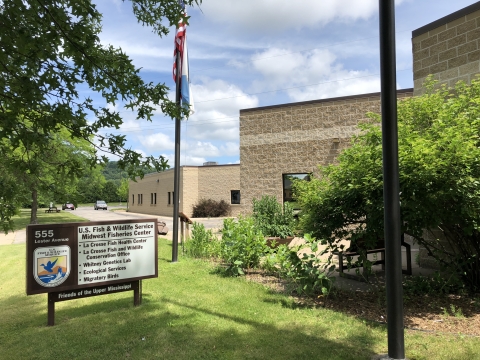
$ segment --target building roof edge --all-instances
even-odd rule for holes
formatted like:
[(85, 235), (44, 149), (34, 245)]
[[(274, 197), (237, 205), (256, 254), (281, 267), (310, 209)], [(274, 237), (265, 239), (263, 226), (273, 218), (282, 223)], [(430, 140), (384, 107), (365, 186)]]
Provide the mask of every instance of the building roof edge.
[[(376, 96), (380, 96), (381, 92), (376, 92), (374, 93), (370, 93), (340, 97), (321, 99), (307, 101), (290, 103), (281, 104), (258, 107), (254, 108), (240, 109), (240, 114), (247, 112), (271, 109), (280, 108), (288, 106), (298, 106), (314, 104), (328, 102), (341, 101), (371, 97)], [(414, 88), (403, 89), (397, 90), (397, 94), (409, 93), (413, 93)]]
[(475, 3), (457, 11), (430, 23), (412, 31), (412, 38), (414, 38), (429, 31), (439, 27), (478, 10), (480, 10), (480, 1)]

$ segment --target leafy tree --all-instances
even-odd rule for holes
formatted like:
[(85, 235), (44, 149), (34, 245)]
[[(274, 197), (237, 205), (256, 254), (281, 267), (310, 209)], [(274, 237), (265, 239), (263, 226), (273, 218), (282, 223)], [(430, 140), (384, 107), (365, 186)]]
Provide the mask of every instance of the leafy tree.
[[(399, 162), (401, 198), (401, 213), (404, 232), (414, 237), (446, 269), (456, 274), (472, 292), (480, 290), (480, 108), (480, 81), (476, 80), (470, 85), (459, 83), (451, 93), (444, 88), (433, 92), (433, 83), (426, 84), (429, 91), (426, 95), (398, 102)], [(352, 145), (340, 155), (338, 164), (321, 169), (321, 177), (308, 182), (295, 182), (294, 188), (295, 193), (302, 206), (303, 212), (301, 223), (305, 230), (329, 245), (330, 250), (339, 249), (338, 239), (363, 240), (368, 247), (383, 237), (383, 189), (381, 129), (378, 125), (380, 115), (370, 114), (373, 123), (361, 125), (362, 133), (352, 139)]]
[[(33, 225), (38, 222), (36, 216), (39, 199), (46, 203), (58, 199), (62, 200), (65, 195), (74, 191), (76, 179), (83, 172), (85, 161), (91, 156), (91, 148), (90, 144), (81, 139), (72, 138), (70, 133), (66, 128), (61, 128), (51, 135), (37, 134), (48, 139), (48, 147), (41, 148), (34, 142), (27, 142), (23, 139), (15, 147), (10, 138), (0, 140), (0, 155), (3, 160), (3, 171), (0, 178), (8, 184), (10, 179), (15, 179), (15, 185), (9, 187), (13, 192), (10, 196), (13, 205), (22, 203), (31, 202), (31, 217), (30, 221)], [(21, 118), (16, 122), (27, 128), (31, 125), (30, 121)], [(5, 217), (3, 227), (7, 227), (10, 218)], [(26, 193), (31, 195), (30, 201), (26, 201)]]
[[(130, 175), (142, 175), (142, 171), (138, 169), (143, 163), (163, 171), (167, 166), (165, 159), (149, 157), (143, 159), (140, 154), (125, 148), (125, 136), (121, 135), (96, 136), (98, 129), (114, 127), (118, 129), (122, 122), (120, 114), (112, 108), (121, 100), (126, 108), (136, 112), (137, 118), (151, 120), (154, 110), (159, 107), (165, 114), (173, 118), (182, 114), (188, 117), (188, 110), (179, 107), (168, 99), (168, 88), (163, 84), (145, 83), (129, 57), (120, 48), (102, 46), (99, 37), (101, 29), (101, 15), (90, 0), (3, 0), (0, 5), (0, 22), (2, 26), (2, 36), (0, 56), (0, 138), (9, 138), (14, 146), (21, 141), (35, 142), (40, 149), (48, 148), (48, 138), (36, 134), (50, 134), (56, 132), (60, 125), (69, 129), (73, 137), (81, 138), (104, 150), (121, 156), (119, 163), (121, 167), (126, 167)], [(169, 30), (164, 20), (171, 26), (176, 25), (183, 16), (177, 0), (131, 0), (133, 11), (139, 22), (152, 27), (154, 32), (161, 36), (167, 34)], [(90, 98), (82, 98), (78, 90), (83, 85), (102, 95), (106, 105), (96, 106)], [(31, 127), (24, 127), (16, 121), (23, 116), (31, 122)], [(100, 159), (106, 162), (106, 158), (95, 153), (91, 161), (94, 165)], [(197, 4), (199, 0), (185, 0), (186, 5)], [(91, 123), (86, 120), (92, 114), (96, 119)], [(97, 136), (98, 144), (91, 138)], [(34, 111), (38, 116), (31, 116)]]
[(126, 201), (127, 203), (127, 208), (128, 206), (128, 201), (129, 187), (129, 183), (128, 179), (123, 179), (122, 178), (121, 183), (118, 189), (118, 194), (121, 201)]
[(102, 199), (108, 202), (114, 202), (119, 200), (118, 189), (117, 185), (112, 181), (107, 181), (102, 191)]
[[(155, 158), (151, 156), (143, 158), (141, 154), (125, 148), (125, 135), (111, 135), (101, 136), (96, 133), (102, 128), (119, 128), (123, 121), (121, 115), (113, 109), (120, 102), (128, 109), (136, 112), (137, 118), (150, 120), (158, 107), (169, 117), (188, 116), (188, 109), (181, 108), (168, 99), (168, 88), (163, 84), (145, 83), (129, 57), (121, 49), (102, 45), (99, 38), (101, 27), (101, 15), (90, 0), (2, 0), (0, 4), (1, 39), (0, 45), (0, 144), (2, 153), (15, 152), (19, 156), (22, 151), (35, 152), (37, 160), (46, 159), (56, 153), (51, 143), (57, 133), (66, 129), (73, 143), (79, 139), (90, 143), (95, 149), (84, 161), (82, 165), (88, 164), (92, 167), (100, 163), (109, 161), (98, 150), (120, 155), (119, 166), (127, 170), (129, 176), (143, 175), (144, 166), (153, 167), (158, 171), (168, 168), (167, 162), (162, 156)], [(181, 18), (188, 22), (177, 0), (131, 0), (133, 12), (143, 25), (151, 26), (154, 32), (161, 37), (169, 32), (168, 26), (176, 25)], [(23, 183), (29, 182), (27, 188), (31, 189), (33, 200), (32, 209), (36, 208), (38, 190), (36, 186), (42, 186), (44, 192), (50, 180), (41, 178), (49, 174), (37, 168), (32, 168), (33, 163), (24, 158), (29, 168)], [(86, 87), (100, 94), (104, 101), (104, 105), (95, 105), (91, 98), (83, 98), (78, 90)], [(73, 169), (65, 158), (61, 170), (72, 173)], [(5, 210), (1, 218), (8, 223), (12, 212)], [(54, 193), (60, 194), (59, 183), (49, 189)], [(185, 0), (186, 5), (198, 4), (202, 0)], [(11, 166), (18, 158), (9, 167), (19, 176), (19, 169)], [(33, 188), (34, 175), (39, 179)], [(36, 216), (32, 210), (32, 223)], [(86, 121), (93, 117), (94, 121)]]
[(101, 171), (101, 166), (96, 166), (87, 170), (82, 177), (78, 179), (76, 198), (77, 203), (93, 203), (98, 199), (102, 199), (102, 190), (106, 183), (106, 180)]
[(8, 171), (4, 162), (0, 162), (0, 231), (8, 232), (8, 230), (13, 228), (13, 222), (11, 218), (16, 215), (21, 204), (27, 200), (24, 189), (12, 173)]
[(265, 236), (274, 237), (286, 238), (294, 235), (295, 221), (292, 206), (287, 202), (282, 206), (277, 200), (275, 196), (264, 195), (260, 200), (256, 199), (253, 199), (253, 208), (252, 217), (256, 226)]
[[(127, 178), (128, 178), (128, 176), (127, 172), (121, 169), (118, 165), (117, 161), (108, 161), (110, 162), (106, 163), (102, 170), (102, 173), (107, 181), (110, 180), (114, 182), (119, 187), (122, 180), (122, 179)], [(148, 170), (146, 167), (145, 169), (143, 169), (147, 174)]]

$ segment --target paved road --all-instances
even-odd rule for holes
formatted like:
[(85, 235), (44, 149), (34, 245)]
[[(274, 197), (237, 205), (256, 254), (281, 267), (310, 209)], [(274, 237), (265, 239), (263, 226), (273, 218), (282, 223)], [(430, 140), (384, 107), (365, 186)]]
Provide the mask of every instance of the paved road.
[[(80, 207), (75, 210), (71, 212), (76, 215), (87, 219), (91, 221), (121, 220), (129, 219), (148, 218), (155, 218), (156, 216), (132, 213), (124, 211), (97, 210), (92, 207)], [(113, 206), (111, 208), (117, 209), (123, 207)], [(69, 209), (64, 211), (70, 211)]]
[[(94, 210), (93, 207), (80, 207), (73, 211), (69, 210), (63, 210), (71, 212), (80, 217), (93, 221), (99, 221), (116, 220), (121, 221), (127, 219), (143, 219), (156, 218), (160, 221), (164, 221), (169, 229), (168, 234), (162, 237), (172, 240), (173, 224), (173, 217), (158, 216), (127, 212), (126, 211)], [(26, 242), (26, 230), (20, 230), (8, 233), (6, 236), (2, 231), (0, 234), (0, 245), (20, 244)], [(204, 224), (205, 228), (210, 229), (217, 229), (222, 228), (223, 218), (198, 218), (191, 220)], [(110, 206), (110, 208), (116, 208), (114, 209), (123, 208), (120, 206)]]

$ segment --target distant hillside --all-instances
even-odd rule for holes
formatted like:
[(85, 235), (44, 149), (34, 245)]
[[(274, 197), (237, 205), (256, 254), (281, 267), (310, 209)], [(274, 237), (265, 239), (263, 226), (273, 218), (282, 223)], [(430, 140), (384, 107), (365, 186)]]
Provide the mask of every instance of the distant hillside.
[[(117, 164), (117, 161), (111, 161), (106, 164), (107, 165), (103, 168), (102, 173), (107, 181), (111, 181), (115, 183), (116, 186), (120, 186), (121, 180), (125, 178), (129, 178), (127, 172), (119, 168)], [(145, 169), (144, 171), (146, 175), (147, 174), (155, 171), (154, 169), (150, 169), (150, 170)]]
[(117, 165), (117, 161), (111, 161), (106, 164), (107, 165), (103, 168), (102, 173), (107, 181), (113, 181), (118, 187), (120, 184), (122, 179), (124, 178), (128, 178), (128, 175), (126, 171), (120, 169)]

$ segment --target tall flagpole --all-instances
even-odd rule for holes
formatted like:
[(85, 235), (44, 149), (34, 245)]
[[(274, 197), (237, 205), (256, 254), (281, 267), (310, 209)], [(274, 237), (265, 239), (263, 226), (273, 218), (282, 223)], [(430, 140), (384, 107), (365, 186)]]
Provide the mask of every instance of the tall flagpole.
[(395, 8), (394, 0), (379, 0), (380, 40), (381, 95), (382, 135), (384, 192), (384, 226), (385, 248), (387, 318), (388, 346), (388, 359), (405, 359), (404, 338), (403, 307), (402, 271), (401, 254), (401, 221), (399, 191), (398, 140), (397, 117), (396, 65), (395, 38)]
[[(180, 167), (180, 145), (181, 123), (181, 114), (180, 114), (175, 120), (175, 149), (174, 172), (174, 190), (173, 199), (174, 203), (173, 220), (172, 254), (172, 263), (178, 262), (178, 240), (179, 218), (179, 197)], [(176, 103), (179, 110), (181, 106), (181, 64), (182, 60), (180, 51), (176, 50)]]

